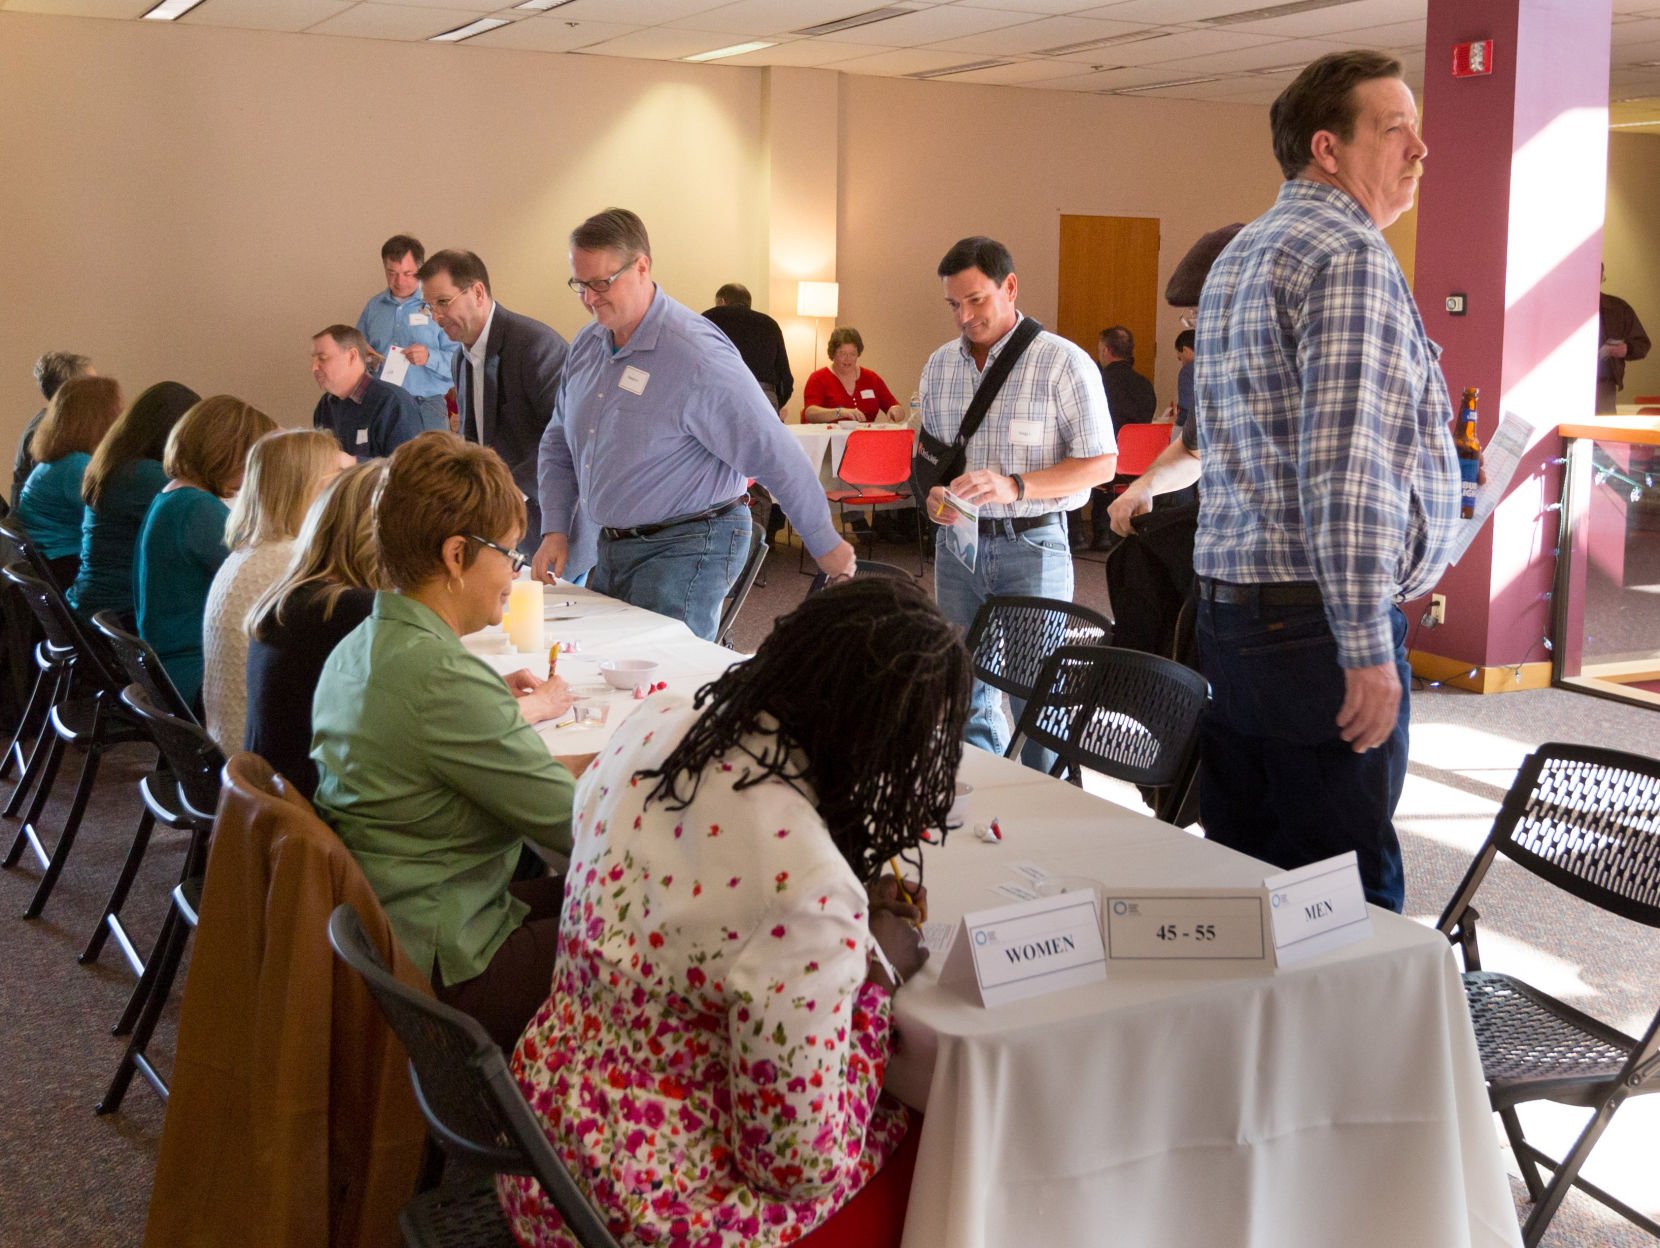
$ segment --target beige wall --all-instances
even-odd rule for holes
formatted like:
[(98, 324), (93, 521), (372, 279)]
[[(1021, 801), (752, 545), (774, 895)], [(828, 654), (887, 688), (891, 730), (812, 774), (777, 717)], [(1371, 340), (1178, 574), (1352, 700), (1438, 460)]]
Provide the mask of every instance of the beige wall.
[(1655, 246), (1656, 205), (1660, 203), (1660, 136), (1614, 132), (1610, 133), (1609, 172), (1603, 255), (1608, 277), (1603, 289), (1626, 300), (1633, 306), (1656, 347), (1647, 359), (1627, 367), (1621, 401), (1630, 401), (1638, 395), (1660, 395), (1660, 249)]

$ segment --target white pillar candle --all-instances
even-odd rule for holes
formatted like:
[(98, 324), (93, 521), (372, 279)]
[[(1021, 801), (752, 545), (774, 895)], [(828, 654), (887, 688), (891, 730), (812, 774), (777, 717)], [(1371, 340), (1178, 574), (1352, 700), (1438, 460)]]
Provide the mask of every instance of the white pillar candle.
[(543, 586), (541, 582), (525, 579), (513, 581), (503, 623), (513, 648), (522, 653), (535, 653), (544, 650)]

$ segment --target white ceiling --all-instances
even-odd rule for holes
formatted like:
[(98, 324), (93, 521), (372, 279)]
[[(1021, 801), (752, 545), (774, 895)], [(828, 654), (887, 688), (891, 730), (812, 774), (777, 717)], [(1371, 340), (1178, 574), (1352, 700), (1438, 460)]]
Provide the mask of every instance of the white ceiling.
[[(459, 45), (670, 60), (750, 41), (771, 41), (772, 47), (723, 60), (721, 64), (811, 66), (877, 76), (929, 75), (948, 81), (1012, 84), (1038, 89), (1113, 93), (1268, 104), (1304, 63), (1325, 52), (1360, 45), (1399, 53), (1414, 86), (1421, 86), (1426, 0), (1025, 0), (782, 0), (567, 0), (542, 13), (506, 7), (511, 0), (203, 0), (181, 23), (419, 42), (487, 15), (511, 22)], [(1660, 122), (1660, 0), (1614, 0), (1611, 88), (1614, 125)], [(0, 10), (137, 21), (156, 0), (0, 0)], [(803, 30), (876, 10), (900, 10), (899, 16), (813, 36)]]

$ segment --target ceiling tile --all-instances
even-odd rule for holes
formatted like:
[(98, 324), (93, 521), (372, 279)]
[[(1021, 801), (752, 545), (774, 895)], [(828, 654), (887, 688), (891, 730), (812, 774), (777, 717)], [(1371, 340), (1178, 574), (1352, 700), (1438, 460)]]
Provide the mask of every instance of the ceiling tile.
[(641, 27), (616, 23), (560, 19), (550, 14), (541, 17), (524, 19), (478, 36), (468, 42), (474, 44), (531, 51), (570, 52), (636, 31)]
[(1029, 54), (1093, 40), (1138, 34), (1149, 29), (1142, 24), (1109, 22), (1071, 17), (1048, 17), (1024, 22), (1016, 26), (941, 40), (929, 46), (970, 52), (1006, 55)]
[(1615, 59), (1620, 59), (1625, 49), (1633, 45), (1660, 40), (1660, 17), (1641, 17), (1634, 21), (1617, 25), (1613, 29), (1612, 53)]
[(1141, 21), (1147, 23), (1172, 24), (1191, 23), (1249, 8), (1262, 7), (1262, 0), (1122, 0), (1115, 4), (1109, 3), (1086, 11), (1083, 15), (1117, 20)]
[[(488, 14), (500, 9), (510, 8), (513, 0), (379, 0), (382, 3), (398, 7), (455, 10), (468, 10), (475, 14)], [(219, 0), (208, 0), (209, 4), (217, 4)]]
[(1077, 76), (1077, 64), (1055, 60), (1017, 60), (1007, 65), (950, 76), (939, 81), (1001, 85), (1037, 85), (1052, 79)]
[[(1425, 12), (1425, 0), (1348, 0), (1334, 6), (1277, 18), (1242, 23), (1221, 29), (1273, 34), (1289, 37), (1317, 37), (1421, 19)], [(1269, 6), (1256, 4), (1251, 0), (1235, 0), (1228, 11), (1240, 11)]]
[(355, 0), (213, 0), (196, 8), (179, 19), (182, 24), (203, 25), (279, 31), (301, 31), (338, 14), (350, 7)]
[[(1134, 65), (1161, 63), (1174, 60), (1203, 58), (1207, 61), (1217, 54), (1284, 42), (1272, 36), (1254, 33), (1201, 30), (1178, 30), (1164, 37), (1120, 45), (1101, 50), (1119, 64)], [(1074, 54), (1066, 59), (1082, 59)], [(1102, 58), (1097, 54), (1092, 54), (1097, 61)]]
[(117, 19), (137, 18), (154, 6), (157, 0), (5, 0), (0, 7), (6, 11), (69, 16)]
[(686, 26), (705, 31), (716, 31), (750, 37), (761, 37), (791, 33), (799, 29), (841, 19), (866, 12), (880, 4), (882, 0), (737, 0), (718, 7), (671, 19), (656, 18), (663, 24)]
[(835, 69), (848, 73), (893, 76), (946, 68), (963, 63), (963, 54), (959, 52), (908, 48), (889, 50), (837, 63)]
[(1426, 43), (1426, 20), (1393, 23), (1346, 32), (1344, 36), (1357, 46), (1388, 49), (1410, 49), (1422, 50)]
[(899, 17), (819, 37), (831, 40), (869, 44), (876, 43), (895, 48), (911, 47), (969, 36), (989, 30), (1019, 25), (1034, 20), (1030, 14), (1000, 10), (966, 8), (955, 5), (941, 5), (917, 10)]
[[(641, 26), (655, 25), (724, 7), (731, 0), (572, 0), (553, 11), (561, 18), (602, 21)], [(509, 4), (513, 0), (501, 0)]]
[(1301, 40), (1271, 40), (1234, 49), (1213, 51), (1203, 56), (1186, 57), (1160, 63), (1163, 68), (1190, 74), (1215, 72), (1228, 73), (1261, 71), (1272, 69), (1281, 71), (1286, 82), (1304, 66), (1321, 56), (1346, 49), (1346, 44)]
[(378, 3), (361, 3), (310, 28), (310, 33), (407, 41), (424, 40), (477, 19), (479, 12), (462, 9), (438, 9)]
[(1040, 15), (1063, 15), (1099, 7), (1101, 0), (972, 0), (972, 6), (991, 9), (998, 9)]
[(856, 57), (873, 54), (886, 50), (878, 46), (849, 44), (815, 39), (794, 39), (778, 43), (773, 47), (750, 53), (723, 59), (724, 64), (772, 65), (794, 67), (813, 67), (829, 65)]

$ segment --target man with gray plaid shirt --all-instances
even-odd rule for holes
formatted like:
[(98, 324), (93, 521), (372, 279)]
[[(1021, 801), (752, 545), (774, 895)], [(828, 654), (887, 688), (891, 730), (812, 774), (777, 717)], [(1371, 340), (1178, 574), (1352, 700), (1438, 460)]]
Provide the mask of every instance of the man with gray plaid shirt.
[(1396, 60), (1358, 50), (1312, 62), (1274, 103), (1270, 115), (1276, 155), (1286, 179), (1273, 208), (1239, 233), (1212, 266), (1201, 293), (1197, 325), (1196, 394), (1202, 501), (1194, 555), (1201, 664), (1215, 695), (1202, 724), (1200, 800), (1206, 836), (1287, 870), (1354, 849), (1368, 900), (1399, 912), (1405, 899), (1400, 850), (1392, 819), (1406, 775), (1409, 680), (1401, 600), (1429, 592), (1445, 567), (1458, 522), (1459, 478), (1446, 382), (1399, 266), (1381, 232), (1412, 205), (1425, 154), (1415, 103)]
[[(984, 600), (996, 594), (1072, 599), (1073, 567), (1065, 520), (1067, 511), (1084, 505), (1091, 487), (1113, 477), (1117, 449), (1099, 369), (1084, 349), (1051, 333), (1041, 331), (1020, 356), (974, 434), (966, 441), (964, 472), (948, 484), (953, 493), (978, 507), (980, 533), (974, 569), (968, 568), (937, 536), (935, 597), (945, 616), (966, 630)], [(992, 239), (972, 236), (955, 244), (937, 267), (961, 337), (939, 348), (925, 365), (919, 389), (924, 430), (951, 444), (988, 366), (1004, 349), (1023, 316), (1016, 310), (1017, 282), (1009, 249)], [(998, 692), (976, 681), (965, 741), (1000, 754), (1009, 740)], [(1047, 752), (1028, 745), (1022, 761), (1043, 768)], [(941, 487), (934, 487), (926, 511), (941, 522)], [(1017, 720), (1023, 703), (1011, 707)]]

